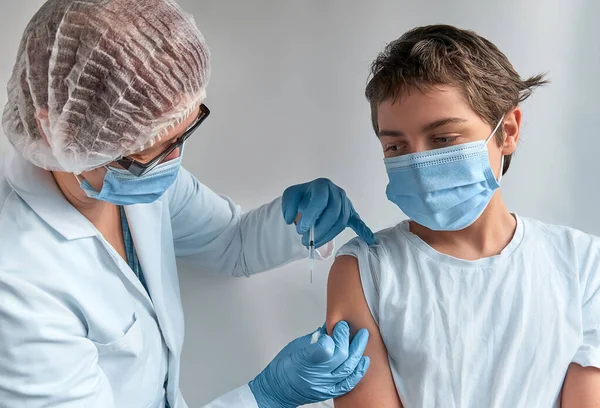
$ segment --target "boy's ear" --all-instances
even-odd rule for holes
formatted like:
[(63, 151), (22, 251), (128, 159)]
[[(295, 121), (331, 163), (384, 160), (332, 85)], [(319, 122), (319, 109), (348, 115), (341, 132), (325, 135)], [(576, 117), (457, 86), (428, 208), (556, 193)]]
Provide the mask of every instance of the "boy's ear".
[(503, 131), (504, 139), (502, 149), (502, 155), (509, 155), (513, 153), (516, 149), (519, 141), (520, 135), (520, 131), (522, 116), (522, 112), (520, 107), (515, 107), (505, 115), (503, 122)]

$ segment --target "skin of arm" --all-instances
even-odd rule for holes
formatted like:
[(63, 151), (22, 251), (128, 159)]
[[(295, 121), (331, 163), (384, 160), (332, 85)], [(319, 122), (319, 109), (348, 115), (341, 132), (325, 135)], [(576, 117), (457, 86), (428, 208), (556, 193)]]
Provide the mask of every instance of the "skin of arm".
[(568, 369), (562, 391), (562, 408), (600, 408), (600, 369), (593, 367), (583, 367), (575, 363), (571, 363)]
[(367, 408), (401, 408), (402, 404), (396, 390), (389, 364), (387, 350), (379, 331), (378, 327), (371, 314), (363, 292), (357, 259), (351, 256), (340, 256), (335, 261), (329, 274), (327, 294), (327, 330), (330, 335), (335, 325), (341, 320), (346, 320), (349, 324), (352, 337), (361, 327), (369, 330), (369, 341), (364, 354), (370, 358), (370, 366), (365, 376), (353, 391), (339, 398), (334, 401), (336, 408), (356, 407)]

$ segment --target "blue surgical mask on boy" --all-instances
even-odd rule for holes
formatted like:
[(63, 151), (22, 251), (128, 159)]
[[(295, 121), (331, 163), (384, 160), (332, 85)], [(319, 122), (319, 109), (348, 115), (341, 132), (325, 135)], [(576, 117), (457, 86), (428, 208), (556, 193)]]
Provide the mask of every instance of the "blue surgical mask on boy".
[(88, 197), (108, 202), (117, 205), (128, 205), (152, 203), (162, 196), (166, 191), (176, 180), (181, 164), (181, 158), (183, 150), (181, 148), (179, 157), (170, 160), (158, 165), (147, 173), (138, 177), (123, 169), (106, 166), (106, 172), (102, 188), (100, 192), (95, 191), (86, 179), (79, 183), (81, 187)]
[(389, 181), (386, 192), (388, 199), (397, 205), (411, 220), (432, 230), (447, 231), (454, 231), (466, 228), (472, 224), (481, 216), (499, 185), (502, 174), (504, 160), (501, 161), (500, 175), (497, 179), (490, 166), (487, 148), (487, 144), (493, 137), (503, 120), (503, 116), (489, 137), (485, 140), (384, 159)]

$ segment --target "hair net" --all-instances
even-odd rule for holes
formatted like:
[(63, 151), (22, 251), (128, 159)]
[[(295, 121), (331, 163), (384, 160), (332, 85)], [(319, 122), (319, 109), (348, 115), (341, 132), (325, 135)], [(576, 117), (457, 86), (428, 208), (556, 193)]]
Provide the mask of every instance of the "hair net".
[(191, 16), (186, 14), (173, 0), (48, 0), (28, 24), (21, 41), (12, 75), (7, 87), (8, 99), (3, 116), (3, 128), (10, 141), (24, 158), (43, 169), (78, 173), (99, 167), (121, 157), (146, 149), (165, 135), (168, 129), (184, 120), (204, 98), (209, 75), (209, 53), (203, 37)]

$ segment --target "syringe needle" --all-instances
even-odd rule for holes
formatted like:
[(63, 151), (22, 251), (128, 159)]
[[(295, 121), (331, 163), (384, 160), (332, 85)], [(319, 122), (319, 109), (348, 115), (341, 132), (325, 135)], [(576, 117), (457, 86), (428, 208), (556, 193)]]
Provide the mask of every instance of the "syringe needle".
[(309, 259), (310, 279), (312, 285), (313, 279), (313, 274), (315, 258), (314, 225), (311, 225), (309, 232)]

